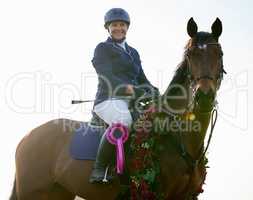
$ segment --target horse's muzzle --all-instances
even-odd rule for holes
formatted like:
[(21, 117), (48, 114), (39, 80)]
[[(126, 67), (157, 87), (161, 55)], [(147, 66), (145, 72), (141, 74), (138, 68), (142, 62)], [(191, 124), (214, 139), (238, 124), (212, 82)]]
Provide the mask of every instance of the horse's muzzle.
[(198, 109), (205, 110), (203, 111), (209, 110), (212, 108), (214, 100), (215, 100), (215, 88), (213, 82), (213, 80), (206, 79), (202, 79), (198, 81), (196, 88), (195, 99), (197, 103), (198, 107)]
[(200, 91), (207, 95), (209, 94), (210, 96), (210, 93), (213, 93), (214, 96), (215, 92), (215, 85), (213, 80), (211, 79), (205, 78), (207, 79), (202, 79), (198, 80), (196, 88), (197, 93), (199, 91)]

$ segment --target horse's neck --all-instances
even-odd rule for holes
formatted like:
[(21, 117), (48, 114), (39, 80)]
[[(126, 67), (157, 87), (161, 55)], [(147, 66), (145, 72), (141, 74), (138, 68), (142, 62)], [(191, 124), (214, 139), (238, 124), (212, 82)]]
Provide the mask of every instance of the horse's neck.
[[(169, 86), (165, 92), (163, 96), (163, 102), (165, 106), (170, 111), (174, 113), (180, 113), (184, 112), (188, 105), (189, 101), (189, 91), (188, 86), (186, 82), (179, 82), (177, 79), (179, 78), (176, 76), (175, 75)], [(174, 98), (175, 97), (177, 98)]]
[[(185, 144), (186, 149), (188, 152), (192, 157), (197, 159), (198, 156), (203, 145), (210, 119), (210, 113), (208, 113), (194, 112), (195, 116), (195, 120), (192, 121), (187, 124), (188, 126), (188, 130), (182, 135), (184, 146)], [(167, 98), (166, 104), (171, 108), (178, 110), (187, 111), (187, 108), (189, 104), (189, 95), (190, 97), (189, 90), (190, 92), (188, 85), (184, 82), (179, 83), (175, 83), (180, 85), (183, 89), (184, 87), (187, 92), (188, 99), (187, 97), (185, 100), (180, 100), (171, 98)], [(179, 95), (177, 94), (181, 92), (176, 90), (172, 90), (169, 92), (167, 92), (167, 97), (172, 96)], [(171, 84), (170, 85), (174, 84), (176, 80), (172, 80)]]
[(184, 135), (183, 141), (189, 154), (194, 158), (197, 159), (200, 155), (201, 151), (203, 147), (204, 141), (209, 123), (210, 121), (210, 113), (200, 114), (202, 113), (195, 113), (196, 118), (195, 118), (194, 122), (193, 120), (190, 129), (192, 130), (188, 132)]

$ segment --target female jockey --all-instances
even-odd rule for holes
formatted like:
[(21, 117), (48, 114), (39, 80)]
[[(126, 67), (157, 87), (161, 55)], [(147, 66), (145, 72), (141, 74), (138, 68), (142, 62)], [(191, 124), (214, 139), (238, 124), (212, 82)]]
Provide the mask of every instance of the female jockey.
[[(152, 85), (148, 80), (145, 75), (142, 68), (140, 58), (137, 50), (129, 46), (126, 42), (126, 36), (130, 23), (130, 19), (128, 14), (124, 9), (118, 8), (112, 8), (105, 14), (104, 21), (104, 26), (109, 33), (108, 39), (104, 42), (99, 43), (95, 49), (94, 56), (92, 60), (92, 63), (98, 75), (98, 87), (94, 104), (93, 111), (94, 112), (109, 125), (109, 128), (113, 126), (113, 123), (120, 123), (126, 127), (130, 127), (133, 120), (128, 107), (129, 100), (116, 97), (119, 96), (137, 95), (135, 93), (141, 91), (135, 86), (145, 85), (145, 88), (153, 89), (157, 92), (157, 88)], [(108, 142), (104, 134), (102, 137), (99, 147), (96, 159), (90, 179), (91, 184), (101, 182), (104, 178), (106, 169), (113, 157), (115, 149), (115, 147)], [(111, 171), (107, 176), (107, 180), (111, 181), (113, 177)]]

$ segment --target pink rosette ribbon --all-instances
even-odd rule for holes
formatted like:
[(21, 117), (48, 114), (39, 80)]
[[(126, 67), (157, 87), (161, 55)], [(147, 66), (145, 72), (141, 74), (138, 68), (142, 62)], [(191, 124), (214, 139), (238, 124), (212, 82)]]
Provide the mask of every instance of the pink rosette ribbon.
[[(129, 136), (128, 127), (120, 123), (113, 123), (108, 129), (106, 133), (106, 137), (109, 142), (114, 145), (116, 145), (117, 161), (116, 168), (117, 166), (117, 172), (118, 174), (122, 174), (123, 173), (125, 157), (124, 152), (124, 147), (123, 145), (127, 140)], [(114, 133), (116, 129), (119, 129), (121, 133), (121, 136), (117, 138), (115, 137)]]

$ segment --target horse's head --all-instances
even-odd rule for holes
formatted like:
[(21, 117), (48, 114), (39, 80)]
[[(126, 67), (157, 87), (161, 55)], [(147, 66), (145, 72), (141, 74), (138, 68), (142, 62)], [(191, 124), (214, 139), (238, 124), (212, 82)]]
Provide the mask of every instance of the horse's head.
[(204, 111), (210, 111), (214, 104), (217, 90), (218, 90), (222, 80), (224, 71), (223, 66), (223, 59), (222, 61), (223, 53), (220, 44), (218, 40), (222, 32), (222, 22), (217, 18), (211, 27), (212, 33), (204, 32), (198, 32), (198, 27), (192, 17), (188, 22), (187, 27), (187, 31), (190, 38), (185, 48), (184, 58), (178, 67), (171, 83), (163, 95), (163, 104), (169, 112), (176, 113), (184, 113), (189, 107), (193, 108), (192, 105), (196, 106), (195, 108)]
[(190, 86), (193, 88), (194, 94), (197, 99), (195, 99), (198, 103), (202, 104), (202, 103), (206, 104), (208, 102), (210, 106), (210, 101), (214, 101), (216, 94), (221, 82), (223, 73), (224, 72), (222, 59), (223, 53), (220, 45), (218, 40), (222, 32), (222, 25), (221, 21), (217, 18), (211, 27), (212, 33), (204, 32), (198, 32), (198, 27), (192, 17), (188, 22), (187, 26), (187, 30), (188, 34), (191, 38), (187, 44), (185, 50), (185, 60), (187, 68), (186, 70), (189, 81)]

